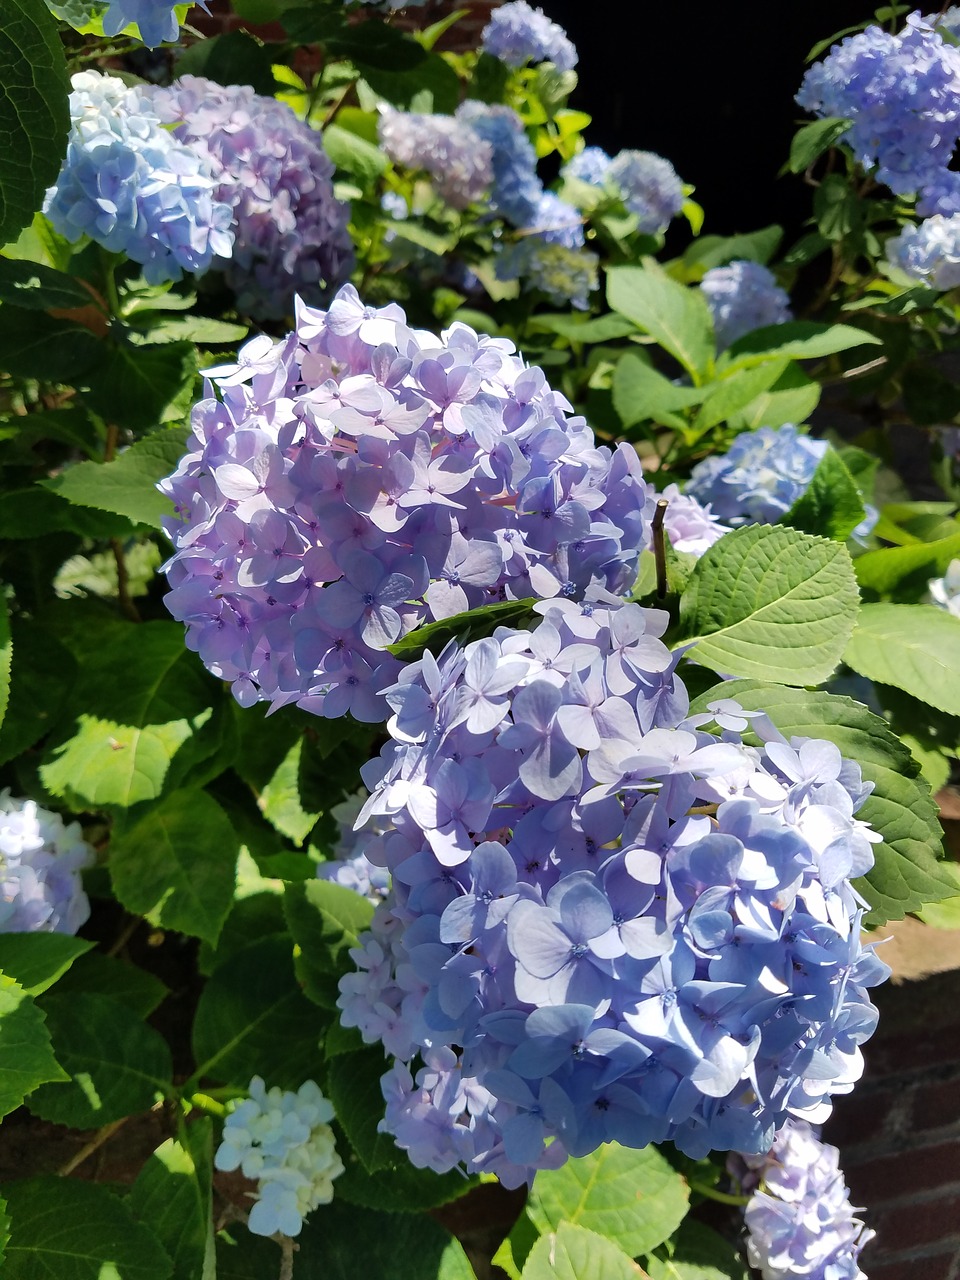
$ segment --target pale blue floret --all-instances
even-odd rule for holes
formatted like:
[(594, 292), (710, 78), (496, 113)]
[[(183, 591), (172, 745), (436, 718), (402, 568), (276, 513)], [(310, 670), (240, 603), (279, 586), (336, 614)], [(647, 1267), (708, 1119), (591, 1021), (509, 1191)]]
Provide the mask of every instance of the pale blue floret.
[(64, 824), (60, 815), (39, 807), (33, 799), (15, 800), (5, 788), (0, 794), (0, 932), (55, 932), (74, 935), (90, 916), (90, 906), (81, 884), (80, 871), (95, 862), (94, 850), (82, 839), (79, 823)]
[(654, 153), (634, 150), (623, 150), (612, 160), (606, 175), (606, 182), (618, 189), (628, 210), (637, 217), (639, 230), (647, 234), (660, 234), (682, 209), (684, 199), (683, 184), (670, 162)]
[[(177, 41), (179, 34), (179, 21), (172, 0), (110, 0), (102, 21), (105, 35), (114, 36), (131, 24), (137, 24), (143, 44), (153, 48), (163, 43)], [(202, 8), (208, 12), (205, 0), (193, 0)]]
[(513, 0), (496, 8), (482, 34), (482, 50), (512, 67), (519, 67), (528, 62), (550, 61), (562, 71), (572, 70), (578, 60), (577, 51), (562, 28), (546, 16), (540, 8), (534, 9), (524, 0)]
[(787, 425), (777, 429), (767, 428), (741, 433), (734, 441), (725, 455), (713, 455), (694, 467), (685, 491), (711, 507), (714, 516), (734, 526), (752, 522), (773, 523), (786, 513), (807, 488), (821, 459), (829, 446), (800, 433), (795, 426)]
[(960, 212), (949, 216), (936, 214), (915, 225), (907, 225), (899, 235), (887, 241), (886, 250), (887, 260), (913, 279), (939, 290), (948, 290), (960, 285)]
[(761, 327), (783, 323), (793, 318), (787, 293), (780, 288), (771, 272), (759, 263), (747, 260), (738, 260), (706, 272), (700, 286), (712, 314), (718, 349), (723, 350), (745, 334)]
[(598, 187), (602, 187), (612, 161), (611, 157), (601, 148), (596, 146), (588, 146), (567, 162), (562, 171), (562, 176)]

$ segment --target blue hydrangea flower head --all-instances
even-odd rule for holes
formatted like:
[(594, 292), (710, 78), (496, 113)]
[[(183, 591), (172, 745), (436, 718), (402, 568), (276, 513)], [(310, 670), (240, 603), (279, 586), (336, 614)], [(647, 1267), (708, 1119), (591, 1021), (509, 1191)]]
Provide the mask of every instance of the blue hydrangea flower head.
[(605, 177), (608, 184), (617, 188), (628, 210), (637, 217), (640, 231), (647, 234), (660, 234), (682, 209), (684, 199), (682, 182), (670, 162), (654, 153), (634, 150), (623, 150), (611, 161)]
[(540, 8), (535, 9), (523, 0), (510, 0), (496, 8), (482, 34), (482, 50), (512, 67), (519, 67), (528, 62), (550, 61), (562, 71), (572, 70), (578, 60), (577, 51), (562, 28), (546, 16)]
[(800, 1276), (830, 1280), (867, 1280), (857, 1261), (863, 1248), (876, 1234), (855, 1216), (839, 1163), (839, 1150), (819, 1140), (818, 1131), (806, 1122), (790, 1118), (783, 1124), (766, 1156), (735, 1157), (730, 1161), (734, 1172), (741, 1174), (745, 1191), (757, 1186), (745, 1208), (748, 1261), (765, 1280), (788, 1280)]
[(715, 516), (733, 526), (755, 522), (773, 523), (786, 513), (806, 489), (829, 445), (801, 433), (792, 424), (776, 428), (764, 428), (739, 434), (725, 455), (713, 455), (695, 466), (685, 487), (686, 493), (709, 505)]
[(56, 230), (74, 243), (86, 235), (104, 247), (143, 265), (145, 278), (153, 284), (181, 278), (182, 272), (201, 273), (217, 258), (230, 258), (233, 244), (230, 206), (219, 197), (211, 163), (174, 138), (164, 127), (147, 94), (127, 87), (118, 79), (90, 71), (75, 74), (70, 99), (71, 127), (66, 156), (56, 184), (47, 191), (44, 210)]
[(595, 146), (587, 146), (563, 166), (561, 173), (564, 178), (571, 178), (599, 188), (603, 187), (612, 159), (602, 148)]
[[(102, 19), (104, 34), (110, 36), (118, 35), (125, 27), (134, 24), (138, 25), (141, 40), (147, 47), (154, 48), (166, 42), (176, 41), (179, 36), (179, 24), (173, 0), (108, 0), (108, 5)], [(210, 11), (203, 0), (194, 0), (206, 12)]]
[(349, 209), (333, 195), (333, 164), (324, 151), (320, 133), (301, 122), (285, 104), (257, 94), (248, 86), (222, 86), (202, 77), (184, 76), (172, 85), (144, 90), (164, 123), (173, 126), (173, 137), (210, 169), (216, 181), (216, 197), (230, 207), (237, 238), (232, 259), (226, 267), (227, 279), (243, 312), (265, 318), (280, 318), (291, 313), (296, 293), (318, 302), (348, 275), (354, 256), (347, 228)]
[(745, 334), (761, 327), (783, 323), (793, 318), (788, 295), (777, 284), (775, 278), (767, 268), (753, 261), (737, 260), (723, 266), (710, 269), (705, 274), (700, 285), (711, 312), (719, 350), (723, 350)]
[(937, 213), (915, 225), (908, 225), (896, 236), (887, 241), (886, 252), (888, 261), (914, 279), (939, 290), (948, 290), (960, 286), (960, 212), (946, 216)]
[[(829, 1112), (831, 1095), (849, 1090), (862, 1071), (859, 1047), (877, 1021), (867, 993), (888, 971), (860, 939), (861, 901), (850, 881), (870, 867), (876, 834), (854, 816), (871, 788), (831, 742), (782, 737), (764, 717), (724, 698), (693, 716), (672, 655), (661, 641), (667, 615), (599, 595), (579, 602), (557, 596), (534, 607), (541, 620), (527, 631), (501, 627), (493, 635), (411, 663), (388, 691), (390, 740), (362, 772), (370, 794), (355, 823), (370, 861), (391, 871), (392, 889), (351, 954), (357, 968), (340, 982), (341, 1021), (397, 1059), (381, 1081), (386, 1107), (382, 1126), (420, 1167), (494, 1172), (510, 1187), (612, 1139), (636, 1147), (667, 1139), (697, 1159), (712, 1149), (765, 1151), (789, 1112), (820, 1122)], [(764, 745), (754, 752), (741, 741), (748, 725)]]
[(423, 170), (430, 174), (437, 192), (446, 203), (457, 209), (463, 209), (483, 196), (493, 181), (493, 147), (466, 121), (448, 115), (407, 113), (383, 107), (378, 126), (380, 140), (385, 152), (393, 162), (413, 171)]
[(79, 823), (65, 824), (60, 815), (42, 808), (30, 799), (16, 800), (6, 788), (0, 794), (0, 932), (52, 932), (75, 934), (90, 916), (89, 901), (82, 888), (80, 872), (95, 862), (94, 850), (82, 838)]
[[(935, 28), (914, 12), (898, 35), (874, 26), (845, 39), (822, 61), (808, 69), (796, 100), (804, 108), (821, 117), (836, 117), (851, 121), (843, 137), (864, 169), (876, 169), (877, 178), (899, 195), (922, 194), (935, 187), (934, 208), (921, 206), (921, 212), (960, 212), (960, 202), (946, 208), (943, 181), (960, 134), (960, 48), (942, 39)], [(953, 183), (954, 196), (960, 195)]]
[(239, 1169), (245, 1177), (259, 1183), (247, 1224), (251, 1232), (268, 1237), (277, 1233), (292, 1237), (300, 1234), (304, 1218), (319, 1205), (329, 1203), (333, 1197), (333, 1182), (345, 1169), (335, 1147), (335, 1137), (329, 1122), (334, 1116), (333, 1107), (313, 1081), (307, 1081), (295, 1092), (267, 1087), (261, 1077), (252, 1078), (248, 1097), (236, 1104), (225, 1120), (222, 1142), (214, 1157), (215, 1168), (229, 1173)]
[(467, 100), (457, 108), (456, 119), (470, 125), (481, 140), (490, 146), (493, 172), (493, 184), (490, 197), (492, 209), (517, 227), (531, 226), (544, 189), (536, 173), (536, 154), (517, 113), (507, 106), (485, 104), (475, 100)]
[(187, 625), (187, 643), (219, 677), (230, 681), (241, 704), (297, 702), (312, 712), (377, 722), (386, 714), (381, 691), (402, 669), (387, 648), (421, 624), (496, 601), (559, 596), (578, 600), (591, 585), (618, 592), (632, 584), (649, 533), (644, 514), (648, 489), (632, 446), (598, 447), (589, 426), (537, 368), (528, 368), (509, 340), (480, 335), (458, 322), (438, 336), (409, 327), (400, 306), (368, 307), (348, 284), (325, 310), (298, 305), (296, 330), (279, 342), (262, 335), (243, 346), (237, 362), (208, 370), (207, 394), (194, 410), (186, 456), (161, 489), (172, 497), (177, 514), (168, 522), (175, 553), (167, 566), (170, 612)]

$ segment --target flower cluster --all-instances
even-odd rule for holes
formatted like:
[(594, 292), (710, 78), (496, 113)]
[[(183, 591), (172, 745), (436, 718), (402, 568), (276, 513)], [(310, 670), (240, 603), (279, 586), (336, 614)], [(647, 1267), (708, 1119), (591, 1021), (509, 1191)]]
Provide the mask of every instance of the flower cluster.
[(704, 505), (692, 495), (681, 492), (676, 484), (671, 484), (658, 494), (651, 486), (648, 492), (646, 512), (647, 519), (652, 523), (658, 498), (668, 502), (664, 519), (664, 529), (674, 550), (684, 554), (701, 555), (731, 529), (712, 512), (710, 504)]
[(591, 430), (537, 368), (527, 368), (508, 340), (480, 336), (459, 322), (438, 337), (409, 327), (400, 307), (367, 308), (351, 285), (344, 287), (326, 312), (298, 305), (296, 330), (281, 342), (259, 337), (242, 348), (238, 363), (209, 371), (207, 394), (194, 410), (187, 453), (174, 475), (160, 485), (177, 507), (166, 527), (177, 551), (168, 564), (170, 612), (187, 624), (187, 643), (216, 675), (230, 681), (241, 703), (298, 701), (309, 711), (374, 721), (384, 718), (380, 689), (395, 680), (400, 664), (386, 649), (419, 625), (492, 602), (551, 597), (580, 598), (592, 584), (617, 593), (632, 585), (646, 537), (647, 486), (632, 446), (596, 447)]
[(741, 433), (733, 442), (726, 454), (711, 456), (695, 466), (685, 491), (708, 505), (718, 518), (735, 526), (753, 522), (774, 523), (787, 512), (807, 488), (829, 444), (800, 433), (795, 426), (787, 425), (776, 429), (767, 427)]
[(820, 1141), (815, 1130), (805, 1122), (789, 1119), (777, 1134), (767, 1156), (735, 1157), (732, 1163), (745, 1166), (744, 1189), (758, 1185), (745, 1209), (748, 1262), (767, 1280), (790, 1280), (794, 1277), (808, 1277), (812, 1280), (867, 1280), (858, 1263), (859, 1253), (876, 1234), (855, 1217), (839, 1163), (839, 1150)]
[(913, 278), (940, 290), (952, 289), (960, 284), (960, 212), (948, 216), (936, 214), (915, 225), (908, 225), (896, 236), (887, 241), (886, 254), (889, 262)]
[(534, 9), (524, 0), (512, 0), (496, 8), (482, 34), (482, 51), (513, 67), (519, 67), (528, 62), (550, 61), (561, 71), (571, 71), (578, 61), (577, 51), (563, 29), (545, 15), (541, 8)]
[(33, 800), (12, 800), (8, 789), (0, 792), (0, 932), (21, 932), (40, 931), (75, 934), (90, 916), (89, 902), (81, 886), (80, 870), (94, 863), (94, 851), (82, 838), (78, 822), (65, 825), (59, 814), (40, 808)]
[[(877, 1015), (865, 991), (888, 972), (859, 938), (861, 902), (849, 881), (871, 867), (873, 833), (853, 816), (869, 791), (857, 767), (826, 741), (782, 738), (767, 720), (725, 699), (694, 716), (675, 670), (678, 657), (659, 640), (668, 615), (636, 606), (563, 600), (536, 606), (543, 619), (533, 631), (508, 629), (409, 665), (388, 693), (391, 741), (361, 770), (371, 794), (357, 822), (385, 824), (366, 834), (365, 855), (393, 875), (392, 893), (353, 952), (358, 970), (341, 979), (341, 1018), (397, 1060), (383, 1078), (387, 1129), (418, 1166), (495, 1171), (508, 1186), (611, 1139), (635, 1147), (669, 1138), (694, 1158), (714, 1149), (765, 1150), (788, 1112), (819, 1121), (830, 1112), (830, 1094), (848, 1091), (863, 1070), (859, 1046), (873, 1031)], [(749, 720), (765, 745), (753, 750), (741, 741)]]
[(480, 143), (486, 144), (490, 149), (493, 178), (490, 194), (490, 208), (518, 228), (533, 225), (543, 188), (536, 172), (536, 153), (517, 113), (511, 107), (468, 99), (457, 108), (456, 119), (471, 128)]
[(225, 271), (242, 311), (260, 316), (279, 318), (291, 313), (295, 292), (314, 300), (318, 291), (339, 284), (349, 272), (354, 252), (347, 228), (348, 208), (333, 195), (333, 165), (323, 148), (321, 135), (297, 119), (289, 107), (271, 98), (258, 95), (248, 86), (224, 87), (204, 78), (187, 75), (168, 87), (154, 87), (144, 90), (163, 122), (174, 126), (172, 135), (214, 175), (217, 199), (230, 208), (237, 239), (232, 259)]
[(933, 603), (960, 618), (960, 560), (954, 559), (950, 563), (946, 572), (942, 577), (931, 580), (927, 586)]
[[(104, 34), (108, 36), (118, 35), (128, 25), (134, 24), (138, 26), (141, 39), (146, 46), (154, 48), (163, 43), (178, 40), (179, 26), (174, 0), (109, 0), (102, 21)], [(203, 0), (196, 0), (200, 7), (209, 12)]]
[(498, 255), (496, 268), (499, 279), (523, 279), (531, 286), (541, 290), (558, 305), (570, 303), (581, 309), (588, 308), (590, 292), (597, 287), (598, 257), (584, 250), (585, 238), (582, 218), (578, 210), (553, 193), (545, 190), (540, 197), (533, 213), (531, 225), (525, 228), (517, 239), (503, 247)]
[(960, 48), (943, 40), (935, 28), (915, 13), (909, 16), (901, 34), (891, 34), (874, 25), (836, 45), (825, 59), (808, 69), (796, 100), (804, 108), (820, 116), (846, 119), (851, 122), (843, 137), (863, 167), (876, 170), (878, 179), (900, 195), (921, 194), (920, 214), (960, 212), (960, 176), (948, 168), (960, 135)]
[(784, 323), (793, 318), (788, 295), (777, 285), (775, 277), (765, 266), (750, 260), (736, 260), (722, 267), (712, 268), (705, 273), (700, 286), (712, 314), (718, 349), (723, 350), (745, 334), (762, 327)]
[(317, 865), (317, 878), (333, 882), (366, 898), (376, 905), (386, 897), (389, 890), (390, 878), (386, 870), (371, 863), (360, 847), (362, 837), (353, 827), (367, 797), (367, 793), (361, 789), (358, 793), (330, 809), (330, 814), (338, 824), (338, 838), (330, 859)]
[(670, 162), (654, 153), (635, 150), (623, 150), (611, 159), (600, 147), (588, 147), (566, 164), (562, 175), (620, 196), (627, 209), (637, 217), (639, 232), (654, 235), (662, 233), (683, 207), (684, 198), (683, 183)]
[(491, 145), (479, 137), (474, 129), (457, 117), (434, 114), (404, 113), (387, 106), (382, 108), (378, 128), (381, 145), (391, 161), (412, 170), (422, 169), (431, 175), (438, 194), (448, 205), (462, 210), (484, 195), (493, 180)]
[(74, 74), (70, 97), (71, 127), (66, 156), (55, 185), (47, 191), (44, 211), (57, 232), (74, 243), (86, 235), (111, 252), (121, 253), (143, 266), (146, 279), (153, 284), (180, 278), (183, 271), (196, 273), (205, 270), (216, 257), (230, 258), (233, 242), (230, 207), (218, 196), (212, 165), (164, 129), (154, 105), (144, 92), (128, 88), (120, 79), (91, 71)]
[(256, 1197), (247, 1224), (253, 1234), (295, 1236), (300, 1234), (305, 1216), (318, 1206), (333, 1199), (333, 1182), (344, 1170), (329, 1122), (334, 1116), (333, 1107), (313, 1081), (306, 1081), (295, 1093), (275, 1087), (267, 1090), (263, 1079), (255, 1076), (250, 1083), (249, 1095), (225, 1119), (222, 1142), (214, 1157), (215, 1168), (226, 1172), (241, 1171), (246, 1178), (259, 1182)]

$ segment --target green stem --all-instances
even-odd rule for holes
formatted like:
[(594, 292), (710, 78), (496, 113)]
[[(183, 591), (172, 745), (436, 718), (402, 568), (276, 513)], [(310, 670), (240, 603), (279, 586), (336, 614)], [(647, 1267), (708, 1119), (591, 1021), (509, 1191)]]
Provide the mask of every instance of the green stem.
[(103, 271), (103, 295), (108, 304), (111, 316), (118, 319), (121, 314), (121, 305), (115, 275), (118, 260), (116, 256), (106, 251), (101, 249), (100, 258)]
[(721, 1192), (704, 1184), (688, 1180), (688, 1184), (691, 1190), (707, 1198), (726, 1205), (745, 1206), (749, 1201), (749, 1197), (730, 1194)]

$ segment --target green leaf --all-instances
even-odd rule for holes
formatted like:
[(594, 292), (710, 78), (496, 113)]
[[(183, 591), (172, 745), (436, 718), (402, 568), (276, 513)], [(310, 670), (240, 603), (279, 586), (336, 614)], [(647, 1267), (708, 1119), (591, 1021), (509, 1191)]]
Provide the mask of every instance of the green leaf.
[(699, 266), (704, 272), (735, 260), (751, 260), (764, 265), (773, 257), (783, 239), (783, 227), (773, 224), (754, 232), (724, 237), (711, 235), (697, 237), (683, 253), (683, 263), (688, 266)]
[(264, 787), (258, 799), (258, 805), (265, 818), (282, 834), (289, 837), (299, 848), (316, 823), (320, 814), (306, 812), (301, 802), (298, 779), (303, 741), (299, 736)]
[(10, 1221), (7, 1211), (7, 1202), (0, 1196), (0, 1263), (3, 1260), (10, 1237)]
[(918, 426), (934, 426), (952, 421), (960, 411), (960, 389), (953, 380), (932, 366), (917, 362), (907, 366), (901, 377), (903, 400), (909, 416)]
[(688, 1210), (689, 1192), (685, 1181), (653, 1146), (637, 1151), (610, 1142), (585, 1158), (571, 1159), (559, 1169), (539, 1172), (527, 1202), (527, 1212), (542, 1234), (558, 1230), (563, 1222), (578, 1225), (610, 1240), (632, 1258), (653, 1249), (674, 1232)]
[(246, 1089), (252, 1076), (261, 1075), (269, 1085), (294, 1090), (315, 1074), (320, 1054), (319, 1044), (328, 1018), (299, 991), (294, 973), (292, 940), (285, 935), (267, 937), (232, 955), (210, 977), (199, 1000), (193, 1031), (194, 1057), (199, 1064), (194, 1080), (208, 1078)]
[(613, 314), (607, 314), (602, 316), (589, 318), (576, 315), (536, 315), (531, 318), (530, 327), (535, 332), (544, 331), (558, 334), (571, 342), (587, 344), (607, 343), (634, 334), (637, 328), (632, 322), (623, 317)]
[(373, 183), (387, 168), (387, 158), (381, 150), (365, 139), (337, 125), (330, 125), (324, 130), (323, 137), (324, 148), (337, 168), (353, 175), (363, 184)]
[(86, 660), (58, 734), (40, 768), (44, 785), (55, 795), (74, 800), (77, 807), (113, 805), (126, 806), (160, 797), (171, 759), (211, 715), (211, 692), (215, 685), (184, 646), (180, 624), (159, 621), (127, 626)]
[(745, 367), (773, 357), (788, 357), (795, 360), (821, 358), (863, 345), (881, 345), (880, 339), (861, 329), (841, 324), (828, 325), (810, 321), (792, 321), (785, 323), (761, 328), (743, 336), (730, 346), (721, 358), (721, 367)]
[(171, 1280), (172, 1264), (153, 1231), (135, 1220), (127, 1204), (104, 1187), (91, 1182), (52, 1176), (46, 1176), (7, 1184), (5, 1190), (12, 1223), (11, 1236), (3, 1266), (3, 1280)]
[(199, 790), (179, 790), (171, 793), (132, 822), (121, 826), (111, 841), (109, 863), (111, 880), (118, 900), (133, 914), (147, 916), (155, 925), (195, 936), (215, 944), (232, 905), (236, 880), (236, 865), (240, 842), (226, 813), (209, 795)]
[(51, 1040), (42, 1011), (12, 977), (0, 973), (0, 1118), (16, 1109), (30, 1093), (46, 1083), (67, 1080), (66, 1074), (56, 1061), (51, 1046)]
[(94, 300), (93, 294), (82, 282), (67, 274), (33, 262), (13, 259), (0, 255), (0, 302), (13, 304), (24, 309), (46, 310), (55, 308), (65, 310), (89, 306)]
[(863, 606), (843, 658), (845, 663), (860, 674), (880, 683), (893, 686), (950, 715), (960, 714), (960, 619), (945, 611), (930, 606), (877, 603)]
[(129, 1007), (105, 995), (54, 992), (41, 999), (57, 1059), (72, 1078), (69, 1082), (43, 1085), (30, 1096), (27, 1105), (33, 1113), (43, 1119), (81, 1129), (93, 1129), (149, 1108), (160, 1098), (172, 1090), (172, 1067), (170, 1051), (161, 1034), (143, 1022), (131, 1017)]
[(533, 1247), (541, 1236), (528, 1215), (524, 1210), (516, 1220), (508, 1236), (503, 1240), (492, 1258), (492, 1263), (506, 1272), (510, 1280), (521, 1280), (522, 1268)]
[(184, 452), (186, 432), (170, 429), (134, 443), (111, 462), (103, 463), (85, 461), (72, 466), (43, 484), (72, 503), (126, 516), (133, 522), (159, 528), (162, 516), (172, 516), (174, 512), (172, 501), (156, 489), (157, 482), (175, 470)]
[(686, 425), (686, 419), (679, 415), (681, 410), (702, 401), (704, 393), (702, 389), (677, 386), (637, 355), (629, 352), (622, 356), (615, 367), (612, 382), (612, 393), (614, 407), (624, 426), (629, 427), (648, 419), (682, 430)]
[(949, 536), (929, 542), (911, 542), (906, 545), (879, 549), (866, 552), (855, 560), (854, 567), (860, 586), (884, 595), (890, 594), (903, 585), (909, 588), (911, 583), (920, 590), (925, 590), (929, 579), (944, 575), (952, 560), (960, 555), (960, 529)]
[(739, 431), (756, 429), (762, 426), (776, 426), (802, 423), (811, 415), (819, 402), (821, 391), (820, 384), (806, 375), (799, 365), (791, 362), (773, 385), (759, 395), (741, 411), (731, 416), (730, 426)]
[(761, 364), (740, 370), (711, 384), (709, 392), (692, 424), (695, 431), (704, 432), (720, 423), (728, 421), (736, 414), (742, 411), (764, 392), (777, 382), (787, 368), (787, 360), (775, 358)]
[(857, 485), (839, 454), (830, 446), (821, 459), (807, 488), (779, 522), (806, 533), (827, 537), (839, 542), (845, 542), (865, 517), (866, 513)]
[(284, 895), (284, 911), (292, 934), (300, 950), (297, 960), (297, 972), (305, 992), (312, 1000), (329, 1008), (335, 1006), (337, 978), (352, 966), (347, 949), (357, 945), (359, 934), (370, 925), (373, 907), (365, 898), (336, 883), (315, 879), (287, 885)]
[(30, 222), (36, 209), (41, 205), (46, 188), (55, 181), (65, 150), (70, 121), (68, 103), (70, 87), (63, 49), (55, 21), (42, 0), (5, 0), (2, 26), (0, 30), (0, 155), (4, 156), (0, 176), (0, 245), (14, 239)]
[(328, 1063), (327, 1090), (338, 1120), (366, 1171), (371, 1174), (387, 1168), (396, 1161), (398, 1150), (391, 1134), (378, 1132), (377, 1126), (384, 1116), (385, 1104), (379, 1081), (388, 1068), (382, 1046), (376, 1045), (354, 1054), (339, 1056)]
[(460, 81), (455, 71), (440, 54), (430, 53), (426, 59), (414, 68), (406, 70), (375, 68), (368, 65), (363, 67), (364, 79), (374, 93), (400, 109), (434, 113), (453, 113), (460, 99)]
[(665, 1258), (651, 1257), (646, 1260), (645, 1266), (651, 1280), (748, 1280), (747, 1270), (733, 1246), (715, 1231), (688, 1217), (681, 1226), (676, 1236), (665, 1248), (669, 1255)]
[(106, 355), (106, 344), (87, 328), (65, 319), (56, 318), (43, 312), (30, 310), (5, 303), (0, 308), (0, 367), (19, 377), (34, 378), (46, 382), (76, 383)]
[(837, 142), (850, 129), (850, 122), (844, 119), (829, 117), (806, 124), (798, 130), (791, 143), (787, 169), (793, 173), (802, 173)]
[(695, 379), (706, 370), (715, 353), (715, 342), (709, 309), (700, 290), (687, 288), (672, 280), (658, 267), (649, 264), (643, 267), (625, 266), (611, 268), (608, 272), (607, 300), (613, 310), (625, 316), (650, 335), (684, 367)]
[(0, 537), (20, 542), (31, 541), (55, 532), (70, 532), (93, 538), (128, 537), (134, 530), (130, 521), (123, 517), (86, 508), (73, 506), (67, 501), (37, 483), (29, 487), (7, 491), (0, 514)]
[(94, 946), (92, 942), (59, 933), (36, 932), (32, 933), (0, 933), (0, 970), (16, 981), (29, 996), (36, 996), (48, 989), (68, 970), (75, 960)]
[(56, 995), (75, 992), (81, 994), (104, 995), (122, 1004), (142, 1020), (151, 1014), (168, 994), (168, 989), (159, 978), (134, 964), (100, 951), (91, 951), (79, 958), (58, 982)]
[(869, 823), (884, 836), (883, 843), (873, 845), (875, 868), (855, 884), (872, 906), (867, 924), (876, 925), (918, 909), (925, 902), (940, 899), (956, 891), (946, 869), (940, 864), (942, 835), (928, 785), (917, 777), (918, 766), (907, 747), (891, 731), (887, 723), (854, 700), (830, 694), (747, 681), (724, 682), (694, 701), (691, 711), (704, 711), (707, 703), (720, 696), (736, 699), (748, 710), (763, 710), (785, 736), (822, 738), (835, 743), (844, 755), (860, 764), (864, 779), (874, 784), (874, 790), (856, 815)]
[(216, 1271), (211, 1188), (213, 1144), (212, 1120), (208, 1117), (201, 1117), (192, 1123), (182, 1126), (179, 1140), (168, 1138), (149, 1158), (132, 1187), (127, 1202), (132, 1212), (156, 1234), (173, 1263), (173, 1280), (216, 1280)]
[(240, 84), (252, 86), (256, 93), (272, 97), (277, 86), (271, 67), (277, 56), (275, 45), (261, 43), (245, 31), (229, 31), (191, 43), (177, 55), (175, 67), (177, 77), (186, 74), (201, 75), (222, 85)]
[(849, 178), (840, 173), (829, 173), (822, 178), (813, 195), (813, 213), (818, 230), (827, 241), (847, 241), (854, 249), (861, 243), (864, 223), (864, 202), (855, 190)]
[(530, 617), (534, 600), (526, 598), (518, 601), (507, 601), (478, 607), (417, 628), (395, 644), (387, 646), (388, 651), (405, 662), (416, 661), (427, 649), (438, 656), (446, 644), (455, 637), (462, 646), (472, 639), (490, 635), (497, 626), (519, 626)]
[(153, 345), (108, 345), (104, 359), (86, 379), (85, 402), (106, 420), (134, 430), (150, 430), (178, 415), (171, 407), (184, 390), (192, 387), (197, 368), (196, 350), (191, 342), (165, 342)]
[(440, 1207), (467, 1195), (478, 1183), (476, 1178), (467, 1178), (455, 1170), (441, 1176), (429, 1169), (418, 1169), (412, 1165), (406, 1153), (394, 1147), (394, 1153), (386, 1167), (372, 1174), (367, 1173), (358, 1157), (342, 1151), (347, 1169), (336, 1181), (335, 1190), (337, 1198), (365, 1208), (393, 1212), (421, 1214), (430, 1209)]
[(609, 1240), (584, 1227), (568, 1223), (561, 1223), (556, 1231), (543, 1235), (532, 1248), (522, 1272), (522, 1280), (641, 1280), (644, 1274), (634, 1260)]
[(50, 729), (60, 711), (75, 677), (76, 663), (72, 656), (50, 632), (50, 628), (35, 621), (17, 617), (12, 621), (13, 657), (10, 680), (10, 696), (0, 732), (0, 763), (14, 758), (30, 747)]
[(692, 660), (725, 674), (797, 684), (815, 684), (827, 678), (838, 664), (852, 632), (857, 613), (858, 592), (850, 558), (844, 546), (781, 526), (752, 525), (725, 535), (699, 559), (681, 600), (680, 611), (684, 637), (696, 641)]
[(342, 1203), (336, 1195), (333, 1203), (318, 1210), (309, 1217), (298, 1240), (297, 1267), (301, 1268), (304, 1279), (315, 1277), (325, 1280), (355, 1280), (359, 1277), (382, 1277), (392, 1280), (476, 1280), (460, 1246), (446, 1230), (426, 1215), (398, 1215), (361, 1209)]
[(12, 667), (13, 651), (8, 610), (5, 596), (0, 592), (0, 727), (3, 723), (9, 702), (11, 669)]

